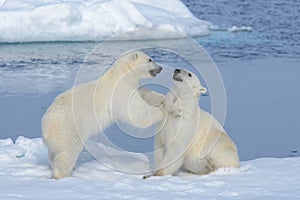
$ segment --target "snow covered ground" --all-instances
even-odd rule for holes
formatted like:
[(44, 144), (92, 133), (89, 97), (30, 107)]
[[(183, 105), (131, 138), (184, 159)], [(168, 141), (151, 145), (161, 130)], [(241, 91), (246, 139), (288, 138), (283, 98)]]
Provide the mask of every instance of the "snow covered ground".
[(32, 0), (28, 1), (18, 0), (7, 0), (5, 1), (0, 1), (0, 42), (15, 42), (38, 41), (95, 41), (102, 40), (111, 36), (138, 28), (160, 28), (168, 30), (176, 31), (193, 36), (199, 36), (209, 34), (210, 23), (196, 18), (185, 6), (180, 0), (173, 0), (155, 1), (155, 5), (151, 0), (87, 0), (89, 1), (79, 0), (66, 1), (60, 0)]
[[(131, 174), (119, 172), (105, 166), (92, 158), (85, 151), (81, 156), (77, 167), (71, 177), (60, 180), (51, 179), (51, 175), (47, 155), (47, 151), (41, 138), (29, 139), (20, 136), (14, 143), (9, 139), (0, 140), (0, 199), (26, 199), (30, 200), (37, 199), (148, 199), (265, 199), (269, 199), (273, 200), (282, 199), (300, 199), (300, 157), (278, 159), (272, 158), (265, 158), (242, 162), (240, 169), (220, 169), (211, 174), (203, 176), (199, 176), (182, 173), (177, 176), (155, 177), (144, 180), (142, 178), (142, 174)], [(130, 168), (135, 164), (128, 162), (119, 160), (119, 157), (111, 157), (117, 162), (123, 162), (124, 167)], [(144, 164), (147, 164), (146, 159)], [(116, 153), (111, 151), (112, 154)]]

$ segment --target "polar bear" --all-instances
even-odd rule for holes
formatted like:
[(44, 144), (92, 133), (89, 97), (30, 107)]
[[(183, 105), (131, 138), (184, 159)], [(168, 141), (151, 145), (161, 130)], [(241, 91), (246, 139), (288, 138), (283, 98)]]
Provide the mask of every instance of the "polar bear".
[(161, 120), (165, 115), (159, 108), (151, 106), (141, 98), (140, 93), (135, 91), (138, 88), (139, 80), (153, 77), (160, 73), (163, 68), (158, 65), (147, 55), (139, 51), (135, 51), (121, 56), (116, 60), (112, 66), (103, 76), (96, 80), (76, 86), (57, 96), (52, 104), (47, 110), (42, 119), (42, 132), (44, 141), (48, 149), (53, 176), (56, 180), (70, 175), (82, 150), (84, 142), (89, 138), (102, 131), (114, 122), (120, 120), (132, 125), (140, 127), (146, 127)]
[[(175, 87), (165, 97), (163, 108), (166, 114), (166, 121), (162, 121), (155, 136), (155, 167), (156, 171), (152, 174), (144, 177), (170, 175), (174, 174), (180, 169), (196, 174), (206, 174), (218, 168), (225, 167), (239, 167), (239, 158), (236, 145), (227, 134), (219, 122), (210, 114), (199, 107), (198, 101), (202, 93), (206, 93), (206, 88), (203, 87), (195, 74), (186, 70), (175, 69), (173, 77)], [(161, 100), (163, 95), (157, 93), (155, 98), (153, 93), (150, 102), (146, 94), (141, 96), (150, 104), (153, 104), (153, 98)]]

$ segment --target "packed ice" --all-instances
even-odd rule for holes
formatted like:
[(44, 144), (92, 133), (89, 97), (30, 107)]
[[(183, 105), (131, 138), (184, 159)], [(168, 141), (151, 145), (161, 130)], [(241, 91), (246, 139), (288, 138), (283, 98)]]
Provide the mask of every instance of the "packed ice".
[(180, 0), (173, 0), (155, 1), (155, 5), (151, 0), (79, 0), (68, 1), (60, 0), (32, 0), (28, 1), (18, 0), (8, 0), (6, 1), (1, 1), (0, 8), (0, 42), (17, 42), (40, 41), (99, 41), (121, 33), (133, 30), (137, 28), (159, 28), (179, 32), (186, 35), (193, 36), (199, 36), (209, 34), (210, 23), (196, 18)]

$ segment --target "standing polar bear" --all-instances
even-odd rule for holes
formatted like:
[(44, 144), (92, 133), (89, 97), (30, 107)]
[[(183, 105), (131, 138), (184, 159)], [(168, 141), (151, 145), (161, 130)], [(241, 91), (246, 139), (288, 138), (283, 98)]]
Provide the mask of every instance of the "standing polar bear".
[(134, 90), (138, 89), (139, 80), (153, 77), (157, 74), (161, 72), (162, 68), (152, 61), (152, 59), (144, 53), (136, 51), (122, 56), (114, 62), (113, 66), (101, 77), (97, 80), (86, 83), (75, 87), (59, 95), (45, 113), (42, 119), (42, 127), (43, 137), (49, 152), (49, 156), (53, 173), (53, 177), (57, 179), (69, 176), (72, 171), (80, 153), (83, 148), (83, 143), (89, 138), (100, 132), (117, 120), (121, 120), (129, 124), (140, 127), (147, 127), (158, 121), (162, 120), (164, 114), (159, 108), (151, 106), (143, 100), (139, 92)]
[[(239, 159), (236, 146), (216, 119), (211, 115), (199, 107), (198, 100), (202, 93), (206, 93), (206, 89), (200, 83), (196, 75), (186, 70), (175, 69), (173, 77), (175, 85), (174, 89), (166, 95), (163, 105), (166, 115), (166, 121), (161, 122), (158, 133), (155, 136), (155, 166), (156, 172), (152, 175), (143, 177), (170, 175), (175, 173), (180, 169), (197, 174), (206, 174), (218, 168), (225, 167), (239, 167)], [(162, 95), (157, 94), (156, 99), (162, 99)], [(142, 96), (151, 104), (147, 99), (147, 95)]]

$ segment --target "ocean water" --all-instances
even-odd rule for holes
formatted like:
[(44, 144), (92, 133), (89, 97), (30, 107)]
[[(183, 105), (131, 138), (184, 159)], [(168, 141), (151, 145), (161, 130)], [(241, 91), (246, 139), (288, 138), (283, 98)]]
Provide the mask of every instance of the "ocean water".
[[(268, 156), (277, 157), (298, 156), (300, 149), (300, 126), (298, 122), (300, 117), (300, 95), (298, 91), (300, 83), (298, 76), (300, 72), (299, 64), (300, 58), (300, 3), (292, 0), (283, 1), (275, 0), (262, 1), (238, 0), (229, 1), (221, 0), (211, 1), (183, 0), (186, 6), (199, 18), (212, 22), (218, 29), (211, 32), (209, 36), (194, 38), (211, 56), (220, 70), (223, 78), (227, 96), (227, 114), (225, 124), (225, 128), (237, 144), (242, 160)], [(0, 50), (0, 138), (16, 138), (21, 135), (28, 137), (41, 137), (40, 124), (41, 117), (56, 95), (72, 86), (78, 70), (88, 54), (99, 44), (95, 42), (54, 42), (50, 43), (0, 43)], [(128, 151), (141, 152), (147, 152), (152, 150), (153, 138), (143, 139), (133, 138), (120, 132), (115, 125), (107, 130), (109, 139), (118, 146)], [(177, 67), (186, 66), (185, 62), (167, 51), (164, 55), (152, 50), (150, 53), (156, 61), (166, 65)], [(99, 56), (97, 61), (88, 63), (92, 67), (99, 63), (110, 64), (111, 60), (107, 57), (114, 46), (130, 45), (123, 42), (115, 42), (106, 52)], [(254, 31), (247, 31), (231, 32), (227, 30), (234, 26), (251, 26)], [(205, 109), (209, 110), (209, 96), (203, 98)]]
[(206, 47), (215, 60), (226, 60), (226, 58), (246, 59), (275, 58), (300, 58), (300, 34), (299, 30), (300, 22), (300, 5), (299, 1), (289, 0), (284, 1), (280, 0), (257, 1), (243, 0), (234, 0), (230, 1), (222, 0), (205, 0), (201, 1), (193, 0), (182, 0), (193, 13), (197, 17), (210, 22), (218, 26), (220, 30), (226, 30), (233, 26), (241, 27), (242, 26), (249, 26), (253, 28), (253, 32), (243, 32), (233, 33), (221, 31), (215, 32), (208, 37), (198, 39), (204, 47)]

